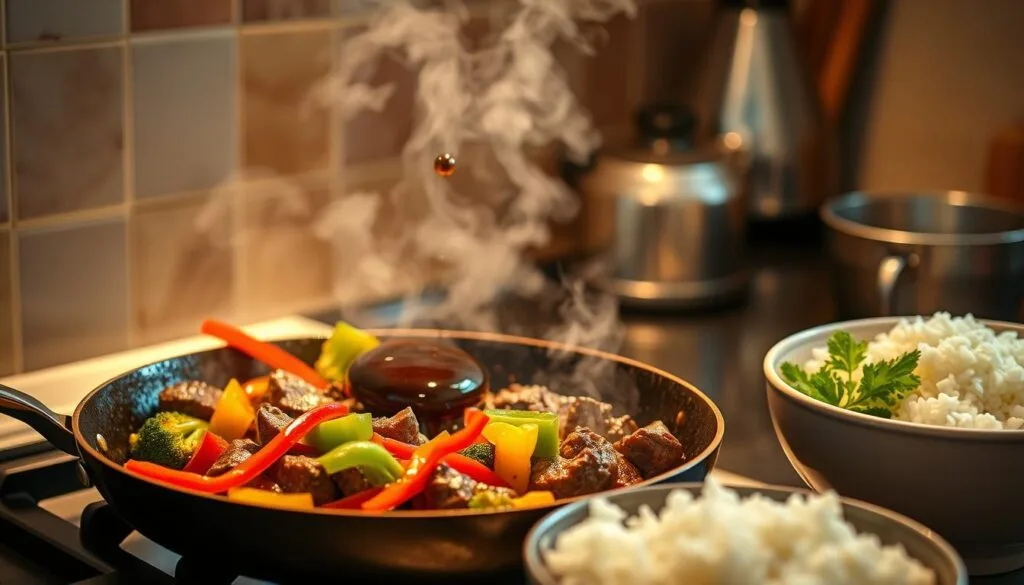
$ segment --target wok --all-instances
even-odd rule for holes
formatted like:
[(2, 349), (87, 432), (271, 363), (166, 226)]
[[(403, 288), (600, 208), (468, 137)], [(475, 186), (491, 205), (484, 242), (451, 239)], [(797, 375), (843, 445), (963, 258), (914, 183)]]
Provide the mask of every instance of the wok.
[[(260, 507), (162, 484), (124, 470), (129, 434), (157, 409), (158, 394), (169, 385), (187, 379), (200, 379), (223, 387), (230, 378), (247, 379), (268, 373), (265, 365), (232, 348), (220, 348), (176, 357), (147, 365), (113, 379), (88, 394), (69, 417), (54, 413), (29, 395), (0, 386), (0, 412), (25, 421), (57, 448), (79, 457), (93, 485), (124, 520), (144, 536), (192, 561), (204, 558), (216, 566), (228, 566), (246, 576), (280, 582), (305, 582), (318, 577), (358, 576), (375, 580), (405, 578), (423, 581), (472, 581), (522, 573), (522, 541), (535, 522), (567, 499), (541, 508), (482, 512), (465, 510), (392, 512), (374, 515), (353, 511), (300, 511)], [(580, 393), (559, 383), (558, 373), (567, 374), (582, 358), (607, 366), (597, 386), (605, 389), (602, 398), (620, 406), (642, 425), (660, 418), (682, 442), (687, 456), (683, 465), (646, 481), (644, 485), (668, 481), (699, 482), (713, 469), (725, 430), (720, 411), (708, 397), (679, 378), (633, 360), (601, 352), (531, 339), (486, 333), (431, 330), (371, 330), (381, 338), (441, 338), (466, 350), (487, 369), (492, 390), (513, 382), (530, 383), (545, 375), (551, 389), (567, 395)], [(273, 342), (310, 364), (316, 359), (324, 339), (308, 338)], [(551, 350), (561, 351), (556, 360)]]

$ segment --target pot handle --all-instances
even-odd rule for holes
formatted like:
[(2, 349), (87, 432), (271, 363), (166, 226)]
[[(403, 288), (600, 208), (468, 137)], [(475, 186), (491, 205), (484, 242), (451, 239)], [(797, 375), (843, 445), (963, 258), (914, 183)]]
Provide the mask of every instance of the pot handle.
[(879, 296), (881, 312), (881, 316), (892, 316), (894, 312), (893, 295), (896, 284), (906, 268), (916, 266), (918, 262), (917, 254), (910, 254), (906, 256), (898, 255), (890, 255), (883, 258), (879, 264), (877, 275), (877, 289)]
[(40, 434), (55, 447), (69, 454), (78, 456), (77, 444), (71, 428), (71, 417), (54, 412), (32, 396), (1, 384), (0, 385), (0, 414), (8, 415), (27, 424)]

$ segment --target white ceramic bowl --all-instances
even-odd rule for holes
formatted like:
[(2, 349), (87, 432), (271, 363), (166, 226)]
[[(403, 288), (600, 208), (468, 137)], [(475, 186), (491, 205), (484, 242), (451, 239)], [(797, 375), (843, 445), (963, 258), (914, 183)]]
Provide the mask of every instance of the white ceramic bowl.
[[(967, 585), (968, 581), (963, 562), (952, 547), (929, 529), (909, 519), (884, 509), (866, 503), (842, 498), (843, 516), (859, 533), (875, 534), (884, 545), (901, 544), (908, 554), (936, 572), (936, 585)], [(524, 558), (530, 582), (534, 585), (558, 585), (558, 580), (547, 567), (544, 561), (544, 552), (553, 548), (560, 534), (585, 520), (589, 514), (589, 499), (571, 503), (545, 516), (530, 532), (524, 546)], [(669, 493), (675, 490), (686, 490), (699, 497), (703, 484), (684, 483), (680, 484), (667, 484), (630, 490), (607, 495), (607, 499), (624, 510), (631, 516), (635, 516), (642, 505), (646, 505), (656, 512), (661, 512)], [(805, 490), (776, 486), (752, 487), (729, 487), (745, 499), (756, 493), (779, 502), (784, 502), (793, 494), (805, 494)]]
[[(958, 549), (972, 575), (997, 574), (1024, 568), (1024, 431), (984, 430), (938, 427), (892, 420), (852, 412), (815, 400), (787, 385), (778, 370), (785, 360), (801, 365), (811, 357), (811, 348), (825, 346), (827, 338), (837, 330), (846, 330), (858, 340), (869, 340), (897, 325), (899, 316), (840, 322), (802, 331), (780, 341), (767, 354), (764, 362), (769, 406), (775, 432), (791, 464), (809, 486), (818, 491), (833, 489), (843, 496), (863, 500), (906, 515), (936, 531)], [(1024, 334), (1023, 325), (1002, 322), (980, 321), (996, 331), (1013, 330)]]

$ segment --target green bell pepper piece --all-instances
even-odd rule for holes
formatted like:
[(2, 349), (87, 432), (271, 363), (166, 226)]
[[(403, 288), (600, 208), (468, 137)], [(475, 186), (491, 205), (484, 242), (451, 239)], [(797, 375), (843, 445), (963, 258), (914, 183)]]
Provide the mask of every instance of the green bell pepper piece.
[(361, 468), (371, 481), (384, 479), (384, 473), (390, 480), (383, 483), (388, 483), (404, 475), (404, 469), (398, 461), (383, 447), (370, 441), (353, 441), (340, 445), (317, 459), (328, 473), (332, 475), (349, 468), (356, 467)]
[(326, 453), (338, 446), (353, 441), (369, 441), (373, 436), (372, 415), (368, 413), (354, 413), (339, 418), (320, 423), (307, 436), (307, 441), (322, 453)]
[(533, 456), (538, 457), (556, 457), (559, 453), (559, 421), (557, 413), (519, 410), (486, 410), (485, 414), (489, 417), (489, 423), (504, 422), (518, 427), (524, 424), (536, 424), (538, 428), (538, 437)]
[(364, 353), (377, 347), (381, 343), (376, 337), (366, 332), (354, 327), (343, 321), (338, 321), (335, 326), (329, 338), (323, 343), (320, 354), (314, 365), (316, 370), (329, 381), (336, 382), (345, 382), (349, 368), (356, 359)]

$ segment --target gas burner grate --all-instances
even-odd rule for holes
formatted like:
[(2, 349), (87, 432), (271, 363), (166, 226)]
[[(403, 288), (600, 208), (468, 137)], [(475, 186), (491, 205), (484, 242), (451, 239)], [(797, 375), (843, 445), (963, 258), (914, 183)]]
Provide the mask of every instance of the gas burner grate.
[(0, 533), (0, 539), (10, 555), (18, 557), (18, 562), (34, 566), (30, 575), (21, 575), (21, 583), (64, 583), (86, 585), (151, 582), (156, 585), (174, 583), (170, 577), (122, 550), (115, 544), (107, 550), (117, 549), (119, 553), (105, 557), (95, 553), (101, 547), (85, 546), (78, 527), (39, 506), (44, 500), (84, 489), (82, 472), (75, 457), (47, 452), (4, 463), (0, 468), (0, 523), (5, 527)]

